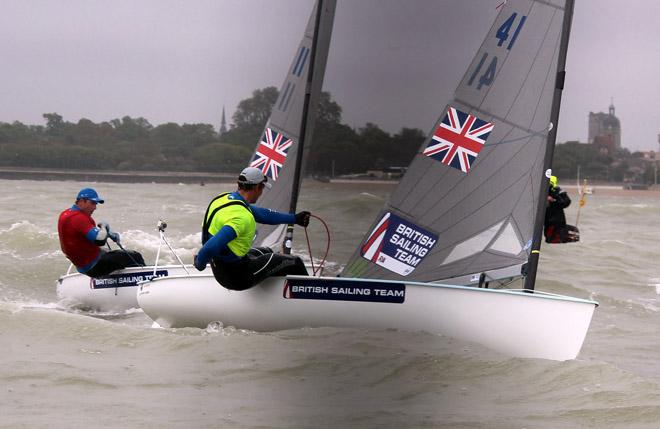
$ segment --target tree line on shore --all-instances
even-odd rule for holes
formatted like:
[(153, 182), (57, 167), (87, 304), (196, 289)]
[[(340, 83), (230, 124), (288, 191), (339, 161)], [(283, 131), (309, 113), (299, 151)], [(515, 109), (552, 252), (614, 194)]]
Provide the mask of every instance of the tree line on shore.
[(617, 183), (628, 182), (632, 183), (649, 184), (654, 183), (657, 165), (654, 159), (649, 159), (641, 152), (631, 152), (627, 149), (623, 148), (611, 153), (604, 151), (596, 145), (572, 141), (561, 144), (557, 144), (555, 148), (552, 167), (553, 174), (564, 180), (577, 178), (579, 170), (580, 179), (587, 179), (591, 181)]
[[(171, 122), (155, 126), (143, 117), (133, 118), (128, 116), (99, 123), (83, 118), (76, 123), (68, 122), (58, 113), (44, 113), (45, 125), (27, 125), (17, 121), (12, 123), (0, 122), (0, 166), (44, 168), (138, 171), (190, 171), (236, 173), (248, 163), (278, 96), (278, 90), (273, 86), (253, 91), (252, 97), (242, 100), (237, 106), (229, 129), (220, 134), (210, 123), (180, 124)], [(413, 128), (403, 128), (397, 134), (390, 134), (371, 122), (356, 130), (342, 123), (342, 109), (326, 91), (320, 97), (312, 151), (308, 154), (307, 173), (322, 176), (363, 173), (369, 170), (407, 166), (424, 141), (428, 132)], [(641, 155), (624, 149), (612, 154), (603, 154), (596, 146), (575, 142), (556, 145), (553, 166), (554, 174), (566, 179), (576, 177), (579, 167), (582, 176), (594, 180), (619, 182), (630, 181), (650, 183), (654, 173), (652, 164), (638, 162)]]
[[(253, 91), (252, 97), (239, 102), (230, 128), (221, 134), (212, 125), (203, 123), (181, 125), (172, 122), (154, 126), (144, 117), (134, 118), (128, 116), (99, 123), (84, 118), (75, 123), (69, 122), (57, 113), (44, 113), (45, 125), (27, 125), (17, 121), (12, 123), (0, 122), (0, 166), (45, 168), (111, 170), (126, 171), (169, 171), (238, 172), (248, 163), (278, 96), (278, 91), (274, 86)], [(341, 107), (332, 100), (329, 93), (323, 92), (321, 97), (312, 150), (308, 159), (308, 173), (320, 175), (359, 173), (371, 169), (407, 165), (425, 138), (425, 133), (417, 129), (403, 128), (399, 133), (391, 135), (370, 122), (358, 130), (341, 123)]]

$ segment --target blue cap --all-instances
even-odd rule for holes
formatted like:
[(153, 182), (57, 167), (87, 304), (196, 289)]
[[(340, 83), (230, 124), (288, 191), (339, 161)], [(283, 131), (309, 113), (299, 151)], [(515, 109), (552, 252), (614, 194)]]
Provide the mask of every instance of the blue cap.
[(84, 199), (96, 202), (97, 203), (103, 204), (104, 200), (100, 198), (97, 192), (92, 188), (83, 188), (78, 194), (76, 200)]

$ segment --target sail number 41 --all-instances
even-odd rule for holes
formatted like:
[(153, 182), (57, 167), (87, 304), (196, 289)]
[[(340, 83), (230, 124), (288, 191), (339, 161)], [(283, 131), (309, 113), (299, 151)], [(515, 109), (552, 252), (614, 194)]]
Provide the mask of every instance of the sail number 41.
[[(511, 30), (515, 26), (509, 42), (506, 46), (506, 50), (511, 50), (526, 20), (526, 16), (522, 16), (517, 20), (518, 14), (514, 12), (498, 29), (494, 37), (498, 40), (497, 46), (501, 48), (509, 38)], [(488, 52), (484, 52), (469, 80), (467, 85), (472, 86), (477, 76), (479, 76), (477, 90), (480, 90), (483, 85), (489, 86), (493, 81), (495, 77), (497, 68), (497, 56), (493, 55), (489, 63), (481, 74), (482, 69), (487, 61), (489, 54)]]

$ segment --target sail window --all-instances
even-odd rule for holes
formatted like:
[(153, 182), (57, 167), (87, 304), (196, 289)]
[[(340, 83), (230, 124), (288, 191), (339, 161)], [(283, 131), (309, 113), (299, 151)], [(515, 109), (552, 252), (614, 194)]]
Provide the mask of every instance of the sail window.
[(442, 263), (442, 265), (451, 263), (483, 251), (486, 247), (489, 244), (500, 229), (504, 221), (502, 221), (495, 225), (494, 225), (487, 229), (454, 247), (452, 250)]
[(505, 227), (500, 235), (490, 247), (490, 249), (509, 254), (514, 255), (518, 255), (522, 251), (523, 247), (517, 234), (512, 224), (509, 222)]

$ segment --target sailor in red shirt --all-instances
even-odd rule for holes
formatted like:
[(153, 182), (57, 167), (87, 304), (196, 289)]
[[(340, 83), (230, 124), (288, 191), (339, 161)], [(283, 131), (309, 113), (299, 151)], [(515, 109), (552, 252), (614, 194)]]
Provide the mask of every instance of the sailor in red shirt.
[(115, 270), (131, 266), (144, 266), (144, 261), (142, 256), (139, 252), (123, 250), (106, 251), (99, 247), (105, 245), (108, 238), (119, 244), (120, 239), (119, 234), (110, 230), (109, 225), (101, 223), (97, 226), (91, 215), (96, 210), (97, 204), (103, 204), (104, 200), (100, 198), (97, 192), (91, 188), (84, 188), (78, 194), (74, 205), (60, 214), (58, 225), (58, 233), (62, 250), (70, 261), (75, 265), (78, 271), (91, 277), (102, 277)]

